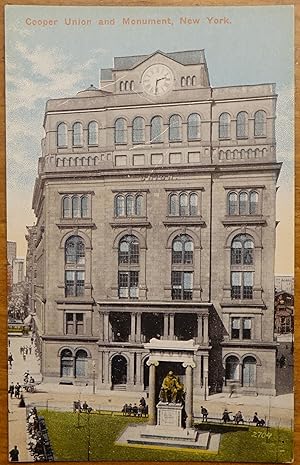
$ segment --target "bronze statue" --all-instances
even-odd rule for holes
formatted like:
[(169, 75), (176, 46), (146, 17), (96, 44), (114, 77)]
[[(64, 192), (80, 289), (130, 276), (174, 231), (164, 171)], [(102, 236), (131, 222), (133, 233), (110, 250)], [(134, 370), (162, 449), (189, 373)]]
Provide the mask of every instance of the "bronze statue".
[(159, 395), (159, 401), (167, 403), (181, 403), (183, 400), (184, 389), (184, 385), (180, 383), (179, 378), (174, 375), (171, 370), (165, 377), (162, 384)]

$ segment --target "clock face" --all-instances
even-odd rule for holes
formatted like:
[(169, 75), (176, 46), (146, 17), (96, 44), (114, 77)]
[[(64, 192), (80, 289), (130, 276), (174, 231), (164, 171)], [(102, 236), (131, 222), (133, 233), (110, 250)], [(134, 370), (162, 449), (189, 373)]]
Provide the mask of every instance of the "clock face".
[(142, 77), (142, 84), (144, 91), (151, 95), (156, 96), (160, 96), (166, 93), (172, 89), (174, 82), (174, 77), (172, 72), (166, 65), (160, 64), (155, 64), (146, 69)]

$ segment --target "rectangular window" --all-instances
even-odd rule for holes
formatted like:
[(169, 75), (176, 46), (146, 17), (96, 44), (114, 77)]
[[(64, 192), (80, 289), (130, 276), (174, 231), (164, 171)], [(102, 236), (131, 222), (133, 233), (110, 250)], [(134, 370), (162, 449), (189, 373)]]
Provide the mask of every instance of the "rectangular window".
[(85, 273), (84, 271), (66, 271), (65, 274), (65, 295), (68, 296), (80, 296), (84, 295)]
[(231, 338), (234, 339), (239, 339), (240, 337), (240, 318), (232, 318), (231, 323)]
[(231, 272), (231, 299), (253, 299), (253, 272)]
[(247, 318), (243, 319), (243, 339), (251, 339), (251, 320), (250, 318)]
[(130, 271), (128, 272), (119, 272), (119, 278), (118, 276), (119, 284), (119, 297), (122, 298), (130, 298), (134, 299), (138, 298), (138, 292), (139, 272), (137, 271)]
[(200, 158), (200, 152), (189, 152), (188, 155), (188, 163), (199, 163), (201, 161)]
[(246, 299), (252, 299), (253, 297), (253, 272), (244, 272), (243, 275), (244, 280), (243, 291), (243, 298)]
[(232, 272), (231, 275), (231, 295), (232, 299), (241, 299), (241, 293), (242, 285), (241, 287), (242, 281), (242, 273), (240, 272)]
[(116, 156), (115, 157), (115, 166), (126, 166), (127, 164), (127, 156), (125, 155), (118, 155)]
[(151, 154), (151, 165), (159, 165), (163, 164), (163, 154), (161, 153), (157, 153), (159, 154)]
[(177, 153), (170, 153), (169, 156), (169, 163), (172, 164), (177, 164), (181, 163), (181, 153), (179, 152)]
[(192, 300), (193, 286), (193, 272), (172, 271), (171, 279), (172, 293), (172, 300)]
[(83, 313), (66, 313), (65, 318), (65, 330), (67, 335), (83, 335), (84, 333), (84, 328), (83, 324), (84, 322), (83, 317)]
[(143, 155), (133, 155), (133, 165), (136, 166), (140, 166), (145, 164), (145, 156)]

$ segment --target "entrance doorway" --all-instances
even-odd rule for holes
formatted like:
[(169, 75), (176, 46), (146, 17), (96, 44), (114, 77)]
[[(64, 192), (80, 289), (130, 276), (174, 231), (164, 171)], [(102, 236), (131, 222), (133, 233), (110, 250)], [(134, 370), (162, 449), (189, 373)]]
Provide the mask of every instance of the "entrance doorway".
[(111, 374), (112, 383), (113, 385), (126, 384), (127, 382), (127, 361), (125, 357), (121, 355), (116, 355), (112, 358), (111, 367)]

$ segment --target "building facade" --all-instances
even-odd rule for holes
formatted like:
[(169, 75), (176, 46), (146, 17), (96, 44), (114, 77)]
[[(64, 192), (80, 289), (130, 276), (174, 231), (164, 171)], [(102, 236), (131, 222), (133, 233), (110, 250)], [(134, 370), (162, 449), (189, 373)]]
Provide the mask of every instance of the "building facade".
[(275, 311), (274, 315), (275, 321), (275, 333), (280, 334), (292, 334), (294, 331), (294, 296), (286, 291), (275, 292)]
[(275, 275), (275, 288), (277, 292), (284, 291), (291, 294), (294, 294), (294, 276), (290, 275)]
[[(34, 251), (36, 270), (34, 301), (36, 312), (35, 321), (42, 357), (42, 371), (45, 381), (78, 384), (95, 381), (97, 390), (122, 389), (146, 392), (149, 384), (148, 350), (143, 346), (152, 338), (168, 340), (194, 340), (198, 348), (194, 356), (193, 381), (195, 395), (231, 389), (232, 383), (240, 391), (252, 391), (263, 394), (275, 394), (274, 275), (276, 181), (281, 169), (276, 160), (275, 137), (276, 97), (275, 84), (242, 85), (216, 88), (211, 86), (204, 50), (186, 51), (114, 58), (114, 68), (101, 70), (100, 89), (92, 86), (73, 97), (49, 100), (46, 105), (44, 124), (45, 133), (33, 198), (33, 207), (37, 218)], [(158, 371), (158, 381), (170, 368), (184, 379), (183, 367), (164, 362)]]

